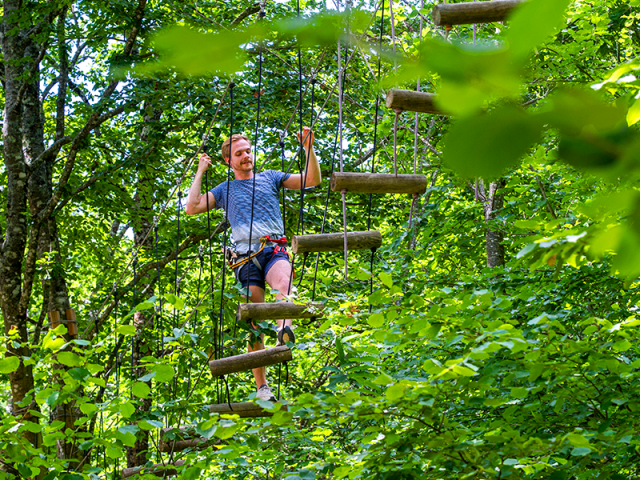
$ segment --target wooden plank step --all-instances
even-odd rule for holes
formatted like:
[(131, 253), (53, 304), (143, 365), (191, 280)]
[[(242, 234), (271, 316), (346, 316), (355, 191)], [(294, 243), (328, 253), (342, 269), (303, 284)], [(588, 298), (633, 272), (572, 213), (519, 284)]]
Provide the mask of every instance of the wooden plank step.
[[(178, 429), (174, 427), (161, 429), (160, 441), (158, 447), (161, 452), (165, 453), (182, 451), (188, 448), (204, 448), (211, 445), (219, 443), (219, 440), (214, 438), (210, 439), (206, 439), (195, 434), (195, 427), (191, 425), (186, 426), (182, 426)], [(173, 436), (173, 438), (168, 437)]]
[(432, 11), (432, 19), (435, 25), (441, 26), (467, 24), (496, 22), (500, 21), (504, 21), (514, 8), (518, 6), (524, 0), (495, 0), (491, 1), (485, 1), (435, 5)]
[[(211, 413), (228, 414), (237, 415), (242, 418), (268, 417), (273, 416), (273, 413), (265, 411), (263, 408), (258, 405), (251, 402), (240, 402), (236, 403), (231, 403), (231, 409), (228, 403), (222, 404), (210, 405), (208, 408)], [(281, 408), (287, 411), (287, 407), (286, 405)]]
[(177, 475), (177, 469), (174, 467), (180, 467), (185, 464), (185, 460), (178, 460), (172, 463), (162, 464), (155, 464), (150, 467), (140, 467), (126, 468), (122, 470), (122, 478), (125, 479), (137, 475), (141, 473), (154, 475), (160, 478), (163, 478)]
[(390, 174), (378, 174), (345, 172), (334, 172), (331, 177), (330, 184), (332, 191), (340, 191), (345, 190), (351, 193), (388, 193), (411, 194), (425, 194), (427, 186), (427, 179), (425, 175), (412, 175), (402, 174), (398, 175)]
[(286, 345), (267, 349), (210, 361), (209, 364), (212, 374), (215, 377), (237, 372), (251, 370), (255, 368), (272, 365), (292, 360), (292, 354), (290, 349)]
[(291, 302), (278, 302), (276, 303), (246, 303), (238, 305), (237, 316), (237, 320), (246, 322), (255, 321), (285, 319), (295, 319), (320, 317), (325, 306), (321, 303), (307, 304), (295, 304)]
[(432, 93), (398, 89), (391, 89), (387, 92), (386, 101), (386, 108), (423, 113), (438, 114), (446, 114), (435, 105), (435, 101), (436, 95)]
[[(344, 233), (332, 233), (328, 234), (300, 235), (292, 237), (292, 253), (326, 252), (335, 251), (342, 251), (344, 248)], [(382, 244), (382, 237), (380, 231), (363, 231), (359, 232), (347, 232), (347, 250), (353, 250), (379, 248)]]

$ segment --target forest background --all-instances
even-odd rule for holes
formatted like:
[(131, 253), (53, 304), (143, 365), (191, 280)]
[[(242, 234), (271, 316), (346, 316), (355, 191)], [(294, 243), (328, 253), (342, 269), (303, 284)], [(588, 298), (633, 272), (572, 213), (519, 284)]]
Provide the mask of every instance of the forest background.
[[(119, 478), (123, 468), (182, 459), (181, 478), (439, 478), (493, 478), (606, 479), (637, 478), (640, 453), (638, 303), (640, 264), (640, 196), (637, 188), (640, 144), (636, 123), (640, 118), (638, 0), (559, 1), (533, 0), (518, 8), (509, 22), (442, 29), (431, 22), (432, 1), (352, 2), (341, 7), (315, 2), (271, 2), (25, 1), (4, 0), (2, 23), (3, 162), (0, 166), (0, 298), (4, 327), (0, 367), (0, 478)], [(226, 356), (244, 351), (246, 332), (234, 320), (240, 293), (219, 253), (228, 236), (221, 213), (185, 218), (183, 198), (195, 171), (193, 160), (204, 143), (215, 153), (230, 130), (233, 104), (233, 130), (256, 138), (257, 170), (300, 168), (295, 133), (302, 124), (313, 124), (324, 181), (316, 190), (286, 193), (283, 202), (287, 234), (343, 231), (341, 195), (328, 191), (328, 178), (333, 170), (393, 172), (395, 137), (399, 172), (427, 174), (429, 189), (415, 200), (406, 195), (347, 195), (348, 230), (380, 229), (384, 244), (376, 253), (350, 252), (346, 280), (341, 252), (306, 258), (297, 258), (296, 302), (321, 301), (327, 305), (324, 317), (298, 326), (294, 361), (285, 368), (269, 368), (270, 381), (289, 404), (288, 412), (273, 404), (274, 417), (248, 420), (208, 413), (207, 404), (246, 400), (253, 393), (249, 373), (213, 381), (206, 370), (212, 344), (224, 339)], [(383, 107), (388, 88), (416, 89), (436, 93), (444, 115), (398, 114)], [(158, 452), (161, 427), (193, 424), (197, 434), (213, 440), (207, 448), (169, 454)], [(206, 181), (212, 186), (226, 179), (227, 169), (219, 163)], [(337, 148), (340, 95), (343, 106), (342, 148)], [(79, 336), (70, 335), (67, 311), (76, 316)]]

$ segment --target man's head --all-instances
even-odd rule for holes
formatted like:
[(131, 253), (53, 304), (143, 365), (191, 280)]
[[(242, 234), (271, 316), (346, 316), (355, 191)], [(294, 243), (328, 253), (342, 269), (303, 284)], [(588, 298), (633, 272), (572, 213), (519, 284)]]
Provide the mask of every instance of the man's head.
[[(235, 154), (237, 149), (238, 143), (243, 140), (249, 144), (249, 147), (251, 147), (251, 143), (249, 139), (245, 136), (241, 134), (233, 134), (232, 136), (223, 142), (221, 149), (222, 156), (224, 161), (228, 163), (230, 155), (230, 149), (233, 148)], [(242, 146), (246, 146), (243, 143)]]

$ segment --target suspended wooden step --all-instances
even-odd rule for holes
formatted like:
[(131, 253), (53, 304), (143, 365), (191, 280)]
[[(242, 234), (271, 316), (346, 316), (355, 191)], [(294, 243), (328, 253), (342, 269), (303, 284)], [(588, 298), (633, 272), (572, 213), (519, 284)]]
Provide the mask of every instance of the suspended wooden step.
[(210, 361), (209, 364), (212, 374), (215, 377), (237, 372), (251, 370), (255, 368), (272, 365), (292, 360), (292, 354), (290, 349), (285, 346), (271, 348), (262, 350), (225, 358)]
[(206, 439), (195, 434), (195, 426), (183, 426), (179, 429), (175, 428), (165, 428), (161, 429), (160, 441), (158, 446), (160, 451), (164, 453), (179, 452), (187, 449), (188, 448), (203, 448), (220, 442), (218, 439)]
[(411, 194), (422, 194), (426, 192), (427, 184), (427, 179), (425, 175), (414, 175), (374, 174), (347, 172), (334, 172), (331, 177), (330, 184), (332, 191), (340, 191), (345, 190), (352, 193), (388, 193)]
[[(208, 408), (211, 413), (228, 414), (238, 415), (241, 418), (270, 417), (274, 413), (268, 412), (258, 405), (251, 402), (241, 402), (237, 403), (231, 403), (231, 409), (228, 403), (222, 404), (210, 405)], [(286, 405), (282, 407), (283, 411), (288, 409)]]
[(439, 26), (495, 22), (504, 21), (511, 11), (520, 4), (524, 0), (494, 0), (492, 1), (486, 1), (444, 4), (435, 5), (432, 11), (432, 19), (435, 24)]
[[(298, 235), (292, 237), (292, 249), (293, 253), (344, 251), (344, 233), (332, 233), (328, 234)], [(359, 232), (347, 232), (347, 250), (353, 250), (379, 248), (382, 244), (382, 237), (380, 231), (363, 231)]]
[(308, 304), (295, 304), (291, 302), (279, 302), (277, 303), (247, 303), (238, 305), (237, 316), (237, 320), (246, 322), (255, 321), (285, 319), (296, 319), (320, 317), (325, 305), (320, 303)]
[(435, 99), (436, 95), (432, 93), (398, 89), (390, 89), (387, 94), (386, 99), (386, 104), (387, 108), (414, 112), (436, 114), (445, 114), (442, 110), (438, 109), (435, 104)]
[(176, 467), (180, 467), (185, 464), (185, 460), (178, 460), (172, 463), (162, 464), (156, 464), (150, 467), (139, 467), (127, 468), (122, 470), (122, 478), (125, 479), (142, 473), (154, 475), (160, 478), (163, 478), (177, 475), (177, 471)]

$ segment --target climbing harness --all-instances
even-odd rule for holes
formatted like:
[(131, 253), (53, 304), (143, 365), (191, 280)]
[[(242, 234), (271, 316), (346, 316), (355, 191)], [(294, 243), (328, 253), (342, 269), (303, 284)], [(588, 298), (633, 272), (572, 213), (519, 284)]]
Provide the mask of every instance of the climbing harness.
[[(225, 254), (229, 263), (230, 268), (234, 270), (239, 267), (247, 263), (251, 260), (258, 269), (262, 272), (262, 268), (256, 258), (256, 256), (262, 252), (266, 246), (266, 244), (271, 242), (276, 244), (272, 256), (280, 252), (286, 252), (291, 258), (291, 254), (286, 249), (287, 244), (288, 242), (286, 236), (279, 238), (272, 238), (268, 235), (266, 235), (260, 239), (261, 245), (258, 251), (252, 254), (248, 254), (239, 255), (228, 248), (225, 249)], [(234, 263), (232, 259), (239, 259), (242, 258), (242, 259)]]

